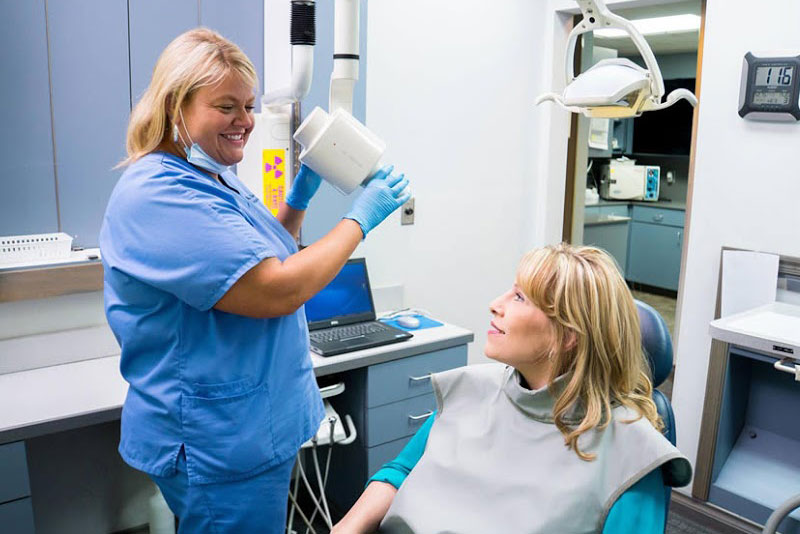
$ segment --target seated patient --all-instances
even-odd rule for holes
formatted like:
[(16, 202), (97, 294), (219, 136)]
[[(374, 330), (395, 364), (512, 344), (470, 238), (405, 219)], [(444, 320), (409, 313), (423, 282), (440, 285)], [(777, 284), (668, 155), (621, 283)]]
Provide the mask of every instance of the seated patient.
[(662, 533), (665, 525), (665, 486), (685, 486), (692, 476), (689, 461), (658, 431), (663, 427), (651, 398), (652, 386), (642, 345), (636, 305), (612, 258), (598, 248), (560, 245), (530, 251), (520, 262), (514, 285), (490, 304), (492, 319), (484, 354), (500, 363), (468, 366), (432, 376), (438, 408), (398, 457), (373, 476), (362, 496), (331, 533), (337, 534), (378, 532), (393, 534), (461, 534)]

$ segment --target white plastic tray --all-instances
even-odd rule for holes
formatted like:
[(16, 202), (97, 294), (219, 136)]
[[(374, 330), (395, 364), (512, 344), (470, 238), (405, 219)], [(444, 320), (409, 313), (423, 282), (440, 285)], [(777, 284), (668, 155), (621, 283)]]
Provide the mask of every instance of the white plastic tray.
[(757, 308), (715, 320), (710, 323), (710, 334), (716, 339), (740, 346), (750, 348), (782, 358), (790, 357), (800, 360), (800, 306), (782, 302), (774, 302)]

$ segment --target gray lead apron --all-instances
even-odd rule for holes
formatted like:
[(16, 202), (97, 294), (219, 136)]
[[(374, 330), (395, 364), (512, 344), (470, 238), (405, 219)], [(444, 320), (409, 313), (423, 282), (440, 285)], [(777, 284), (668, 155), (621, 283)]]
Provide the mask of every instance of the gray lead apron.
[[(585, 432), (579, 439), (580, 450), (598, 455), (594, 461), (584, 461), (565, 445), (563, 436), (552, 421), (553, 400), (546, 387), (534, 392), (523, 388), (515, 369), (498, 364), (468, 366), (434, 375), (433, 382), (438, 404), (438, 413), (429, 435), (424, 454), (400, 488), (380, 527), (380, 532), (388, 534), (555, 534), (600, 532), (611, 507), (619, 496), (652, 470), (662, 465), (665, 483), (672, 486), (687, 485), (691, 476), (691, 467), (687, 459), (644, 419), (631, 423), (622, 422), (636, 418), (633, 411), (620, 406), (613, 408), (613, 420), (605, 430)], [(581, 414), (573, 413), (567, 422), (574, 424), (580, 420)], [(559, 379), (553, 385), (557, 389), (563, 385)]]

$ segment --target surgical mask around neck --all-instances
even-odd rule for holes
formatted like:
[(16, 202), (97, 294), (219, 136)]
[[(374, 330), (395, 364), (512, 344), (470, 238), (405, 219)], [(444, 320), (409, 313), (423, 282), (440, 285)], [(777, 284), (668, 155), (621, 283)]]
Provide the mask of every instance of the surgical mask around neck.
[(186, 154), (186, 158), (189, 163), (215, 174), (219, 175), (228, 170), (229, 166), (221, 164), (208, 155), (200, 146), (191, 139), (182, 114), (182, 110), (178, 110), (188, 138), (192, 145), (187, 148), (176, 124), (174, 127), (173, 140), (177, 143), (179, 137)]

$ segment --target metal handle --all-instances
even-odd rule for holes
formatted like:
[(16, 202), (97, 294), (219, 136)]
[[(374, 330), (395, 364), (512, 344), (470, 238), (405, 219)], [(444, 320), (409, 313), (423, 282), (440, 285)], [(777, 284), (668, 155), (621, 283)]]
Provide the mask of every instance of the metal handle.
[(326, 398), (337, 395), (345, 390), (345, 386), (344, 382), (337, 383), (327, 386), (320, 388), (321, 398)]
[(429, 410), (429, 411), (423, 414), (415, 416), (411, 415), (408, 415), (408, 418), (413, 421), (415, 421), (425, 419), (433, 415), (433, 411)]
[(795, 375), (795, 379), (800, 382), (800, 367), (794, 365), (794, 358), (784, 358), (774, 363), (774, 368), (780, 371)]
[(428, 380), (431, 378), (431, 374), (426, 374), (428, 375), (420, 376), (409, 376), (409, 380), (412, 381), (416, 382), (417, 381)]
[(664, 217), (664, 215), (662, 214), (657, 214), (652, 217), (654, 221), (659, 222), (663, 221)]

